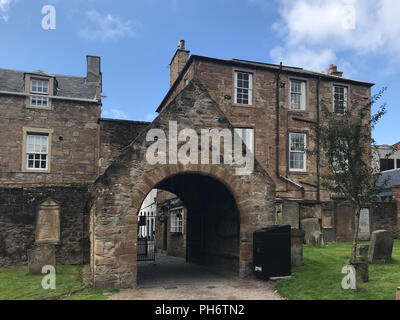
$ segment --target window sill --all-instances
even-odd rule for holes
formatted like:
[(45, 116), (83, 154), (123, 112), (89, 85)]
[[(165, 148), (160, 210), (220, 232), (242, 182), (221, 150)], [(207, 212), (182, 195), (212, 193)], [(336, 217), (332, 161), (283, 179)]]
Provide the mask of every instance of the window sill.
[(251, 108), (256, 108), (256, 106), (254, 104), (250, 105), (244, 104), (232, 103), (232, 106), (235, 107)]
[(307, 175), (310, 174), (306, 171), (301, 171), (289, 170), (289, 174), (300, 175)]
[(51, 173), (49, 169), (43, 170), (37, 170), (23, 169), (22, 172), (25, 173), (32, 173), (47, 174), (45, 173), (49, 174)]
[(40, 107), (36, 106), (26, 105), (27, 110), (28, 109), (43, 110), (47, 111), (52, 110), (52, 107), (51, 106), (47, 107)]

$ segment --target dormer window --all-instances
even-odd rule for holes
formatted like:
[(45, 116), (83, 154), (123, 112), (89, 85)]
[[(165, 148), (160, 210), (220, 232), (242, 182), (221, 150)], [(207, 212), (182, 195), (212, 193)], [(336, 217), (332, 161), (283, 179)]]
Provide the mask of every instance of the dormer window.
[(49, 81), (47, 80), (37, 79), (31, 78), (30, 85), (30, 106), (35, 107), (43, 107), (47, 108), (49, 105), (48, 101), (49, 87)]

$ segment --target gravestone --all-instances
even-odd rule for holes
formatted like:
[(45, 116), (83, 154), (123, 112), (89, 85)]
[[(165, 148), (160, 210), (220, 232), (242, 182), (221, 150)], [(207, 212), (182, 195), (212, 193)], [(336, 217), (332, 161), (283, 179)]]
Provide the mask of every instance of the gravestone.
[(28, 254), (28, 268), (30, 274), (41, 274), (42, 268), (46, 265), (50, 265), (56, 267), (56, 263), (55, 246), (50, 244), (43, 244), (39, 245), (35, 245), (32, 250)]
[(290, 228), (298, 229), (299, 227), (299, 206), (298, 202), (290, 201), (284, 201), (282, 207), (282, 224), (285, 225), (289, 225), (292, 227)]
[(373, 232), (372, 231), (369, 250), (368, 255), (368, 259), (370, 263), (383, 264), (388, 263), (391, 261), (393, 245), (394, 240), (392, 235), (389, 231), (385, 230), (378, 230)]
[(312, 231), (310, 237), (310, 244), (314, 246), (319, 247), (324, 244), (322, 232), (318, 231)]
[(304, 230), (305, 234), (304, 240), (306, 244), (311, 244), (311, 233), (314, 231), (321, 231), (319, 220), (316, 218), (307, 218), (309, 219), (305, 219), (301, 220), (301, 229)]
[(302, 266), (303, 264), (303, 244), (305, 232), (303, 230), (297, 229), (291, 229), (291, 264), (293, 267)]
[(359, 232), (358, 239), (362, 241), (370, 240), (370, 218), (369, 209), (367, 208), (362, 208), (360, 212), (359, 228)]
[(370, 245), (360, 245), (360, 244), (357, 246), (356, 253), (357, 258), (366, 259), (368, 258), (369, 246)]
[(60, 240), (60, 221), (59, 216), (60, 206), (56, 202), (49, 198), (40, 204), (38, 209), (38, 213), (36, 227), (36, 239), (35, 244), (59, 244)]

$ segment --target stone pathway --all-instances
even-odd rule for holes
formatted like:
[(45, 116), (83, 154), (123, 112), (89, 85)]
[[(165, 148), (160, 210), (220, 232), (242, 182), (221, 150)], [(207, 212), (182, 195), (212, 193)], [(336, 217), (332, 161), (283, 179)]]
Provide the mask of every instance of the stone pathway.
[(247, 279), (231, 278), (215, 274), (201, 266), (194, 264), (186, 263), (184, 259), (166, 256), (157, 254), (155, 262), (140, 262), (138, 268), (138, 289), (133, 289), (121, 290), (119, 294), (112, 295), (109, 299), (116, 300), (190, 300), (194, 299), (199, 300), (277, 300), (283, 299), (274, 290), (275, 281), (263, 281), (256, 279)]

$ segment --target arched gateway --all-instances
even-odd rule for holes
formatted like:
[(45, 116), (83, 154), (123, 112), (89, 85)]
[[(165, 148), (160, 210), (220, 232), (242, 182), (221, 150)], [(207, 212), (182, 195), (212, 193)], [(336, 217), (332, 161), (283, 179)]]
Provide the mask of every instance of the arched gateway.
[[(201, 203), (207, 204), (202, 210), (207, 210), (213, 208), (213, 212), (236, 211), (240, 231), (237, 242), (238, 250), (237, 260), (239, 275), (244, 276), (252, 271), (252, 235), (255, 230), (275, 223), (275, 200), (274, 183), (262, 167), (255, 160), (253, 173), (246, 175), (238, 175), (236, 169), (243, 167), (235, 164), (199, 164), (184, 165), (179, 162), (174, 164), (169, 161), (170, 152), (168, 144), (165, 152), (167, 164), (150, 164), (146, 157), (146, 151), (154, 142), (146, 142), (146, 136), (150, 129), (163, 130), (168, 135), (170, 121), (176, 122), (178, 131), (186, 128), (195, 130), (200, 137), (200, 129), (228, 129), (233, 133), (233, 128), (218, 106), (210, 97), (200, 82), (194, 79), (179, 94), (159, 115), (122, 153), (96, 182), (91, 191), (93, 199), (91, 210), (91, 267), (94, 287), (135, 288), (137, 276), (137, 250), (138, 212), (145, 197), (152, 188), (159, 188), (176, 193), (187, 203), (189, 211), (196, 211), (195, 206)], [(225, 197), (233, 200), (234, 206), (224, 206)], [(205, 226), (216, 230), (217, 226)], [(209, 189), (207, 194), (205, 187)]]

